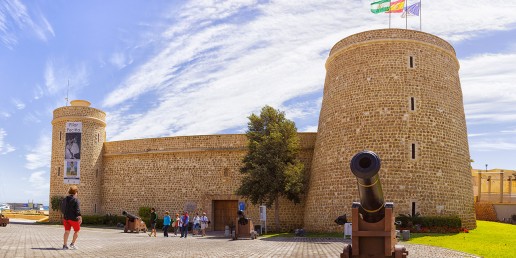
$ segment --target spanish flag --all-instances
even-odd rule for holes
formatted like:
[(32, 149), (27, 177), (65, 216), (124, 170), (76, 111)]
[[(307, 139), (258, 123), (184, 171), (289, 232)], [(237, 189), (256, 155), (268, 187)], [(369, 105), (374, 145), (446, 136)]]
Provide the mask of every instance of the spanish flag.
[(393, 2), (391, 0), (390, 6), (390, 10), (386, 12), (388, 13), (402, 13), (404, 11), (405, 1), (406, 0), (398, 0)]

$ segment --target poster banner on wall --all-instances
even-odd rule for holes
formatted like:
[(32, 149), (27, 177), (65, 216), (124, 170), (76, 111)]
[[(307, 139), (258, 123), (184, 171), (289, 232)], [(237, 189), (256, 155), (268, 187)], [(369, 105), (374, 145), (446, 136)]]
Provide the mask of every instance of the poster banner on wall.
[(82, 133), (82, 122), (66, 122), (65, 139), (66, 139), (65, 146), (64, 177), (64, 184), (80, 184), (80, 164)]

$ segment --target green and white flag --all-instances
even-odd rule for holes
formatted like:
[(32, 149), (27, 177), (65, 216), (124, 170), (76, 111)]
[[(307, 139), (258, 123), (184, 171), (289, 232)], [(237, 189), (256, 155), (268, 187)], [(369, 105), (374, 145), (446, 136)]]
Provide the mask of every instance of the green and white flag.
[(382, 0), (378, 1), (371, 3), (371, 12), (376, 14), (386, 12), (390, 10), (390, 0)]

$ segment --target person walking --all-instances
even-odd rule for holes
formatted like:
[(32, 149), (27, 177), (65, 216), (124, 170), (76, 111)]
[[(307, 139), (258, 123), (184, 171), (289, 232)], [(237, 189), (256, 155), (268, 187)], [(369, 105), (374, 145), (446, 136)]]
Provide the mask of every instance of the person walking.
[(189, 212), (185, 211), (183, 216), (181, 218), (182, 225), (181, 230), (181, 238), (187, 238), (188, 230), (189, 218), (188, 213)]
[(166, 210), (165, 215), (163, 221), (163, 229), (164, 237), (168, 237), (168, 228), (170, 227), (171, 223), (171, 217), (169, 216), (169, 212), (167, 211)]
[[(64, 198), (61, 204), (61, 210), (63, 214), (63, 224), (65, 229), (63, 245), (63, 250), (74, 249), (78, 249), (76, 243), (82, 222), (82, 218), (80, 210), (80, 203), (77, 197), (78, 191), (78, 187), (75, 185), (71, 185), (68, 191), (68, 196)], [(74, 230), (74, 234), (70, 246), (67, 245), (68, 239), (72, 226)]]
[(155, 238), (156, 236), (156, 225), (158, 216), (157, 215), (154, 208), (151, 208), (150, 221), (151, 229), (151, 233), (150, 231), (149, 236), (150, 238), (153, 234)]
[(201, 228), (200, 223), (200, 217), (198, 213), (196, 213), (195, 217), (193, 219), (193, 235), (196, 236), (194, 235), (199, 235), (199, 232)]
[(206, 234), (206, 228), (208, 227), (209, 223), (209, 219), (207, 217), (205, 212), (204, 211), (200, 219), (201, 224), (201, 228), (202, 236), (204, 237)]
[(180, 229), (180, 221), (181, 221), (180, 217), (178, 213), (177, 214), (176, 212), (175, 217), (173, 224), (174, 231), (174, 235), (177, 236), (177, 234)]

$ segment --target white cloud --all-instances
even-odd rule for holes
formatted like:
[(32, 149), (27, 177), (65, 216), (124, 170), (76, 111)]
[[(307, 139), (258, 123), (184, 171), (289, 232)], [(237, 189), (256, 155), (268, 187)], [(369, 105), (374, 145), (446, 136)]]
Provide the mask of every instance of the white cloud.
[(501, 133), (512, 134), (516, 134), (516, 129), (512, 130), (502, 130)]
[[(118, 116), (113, 121), (117, 130), (112, 132), (112, 140), (175, 135), (208, 134), (246, 125), (246, 117), (266, 104), (276, 107), (284, 107), (288, 117), (301, 118), (311, 114), (308, 107), (292, 107), (285, 103), (292, 99), (322, 90), (325, 73), (324, 65), (330, 48), (342, 38), (360, 31), (387, 27), (387, 15), (375, 15), (367, 11), (359, 12), (355, 10), (369, 10), (369, 3), (362, 1), (285, 1), (272, 2), (250, 1), (195, 1), (169, 12), (174, 23), (153, 42), (164, 42), (157, 54), (141, 65), (104, 99), (103, 106)], [(484, 2), (475, 0), (466, 5), (441, 1), (431, 1), (424, 8), (423, 27), (426, 31), (450, 40), (457, 41), (476, 36), (487, 30), (507, 30), (515, 27), (516, 19), (511, 8), (500, 10), (500, 6), (512, 5), (502, 1), (496, 0), (482, 11), (477, 6), (485, 6)], [(462, 70), (464, 74), (463, 86), (475, 88), (474, 79), (480, 60), (473, 60), (469, 69), (467, 61)], [(393, 15), (393, 27), (404, 28), (405, 20)], [(499, 88), (507, 89), (508, 85), (496, 77)], [(116, 110), (117, 106), (133, 106), (122, 113)], [(473, 116), (470, 109), (467, 117), (477, 121), (482, 119)], [(503, 120), (512, 118), (510, 113), (495, 119)], [(416, 19), (411, 19), (411, 26), (418, 25)], [(484, 18), (479, 20), (477, 14), (481, 11)], [(506, 78), (510, 75), (504, 71), (500, 71)], [(132, 110), (135, 106), (144, 110)], [(447, 12), (442, 11), (445, 4)], [(511, 100), (505, 95), (505, 101)]]
[(516, 74), (512, 68), (516, 66), (516, 53), (502, 53), (498, 54), (483, 54), (468, 58), (460, 61), (461, 65), (461, 81), (465, 105), (466, 116), (469, 124), (475, 124), (499, 122), (509, 122), (516, 121), (516, 93), (513, 82), (516, 81)]
[(21, 100), (14, 98), (11, 99), (12, 102), (18, 110), (22, 110), (26, 107), (25, 102), (24, 104)]
[(15, 148), (9, 144), (4, 141), (6, 135), (7, 135), (6, 131), (2, 128), (0, 128), (0, 155), (3, 155), (16, 150), (15, 149)]
[(18, 39), (17, 34), (22, 31), (28, 31), (33, 33), (41, 40), (46, 42), (48, 38), (55, 35), (52, 26), (44, 16), (37, 10), (28, 10), (26, 6), (19, 0), (14, 0), (10, 1), (0, 1), (0, 39), (6, 47), (11, 48), (18, 43)]
[(506, 150), (504, 151), (512, 150), (516, 150), (516, 143), (512, 142), (509, 142), (501, 140), (487, 140), (483, 141), (478, 141), (470, 142), (469, 145), (470, 149), (472, 149), (478, 151), (487, 151)]
[(4, 118), (8, 118), (12, 115), (11, 114), (5, 111), (0, 111), (0, 117)]
[(37, 169), (50, 167), (51, 151), (51, 138), (46, 135), (42, 135), (39, 139), (36, 145), (30, 147), (32, 148), (29, 152), (25, 157), (27, 162), (25, 166), (28, 169), (33, 170)]
[[(82, 88), (89, 84), (88, 78), (89, 74), (85, 65), (84, 64), (80, 64), (74, 67), (71, 66), (65, 62), (58, 62), (54, 60), (49, 59), (46, 64), (44, 75), (45, 79), (46, 93), (53, 95), (60, 95), (66, 98), (66, 94), (68, 91), (68, 82), (69, 84), (69, 89), (70, 95)], [(39, 84), (36, 88), (37, 92), (40, 88)]]
[(476, 137), (488, 135), (487, 133), (478, 133), (474, 134), (468, 134), (468, 137)]
[(36, 111), (37, 112), (31, 112), (27, 114), (24, 118), (24, 122), (31, 124), (40, 123), (41, 123), (41, 118), (40, 120), (41, 115), (40, 113)]
[(24, 188), (24, 192), (27, 197), (33, 200), (43, 200), (47, 199), (50, 187), (49, 176), (47, 172), (43, 171), (36, 171), (32, 172), (27, 180), (30, 186)]
[(318, 130), (318, 126), (316, 125), (312, 126), (309, 126), (305, 127), (298, 131), (303, 132), (317, 132)]
[(132, 63), (133, 63), (133, 59), (127, 54), (123, 52), (114, 52), (111, 56), (109, 60), (111, 64), (115, 66), (117, 69), (121, 69)]

